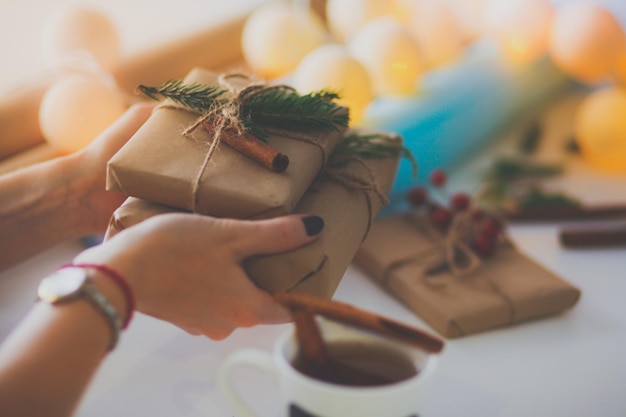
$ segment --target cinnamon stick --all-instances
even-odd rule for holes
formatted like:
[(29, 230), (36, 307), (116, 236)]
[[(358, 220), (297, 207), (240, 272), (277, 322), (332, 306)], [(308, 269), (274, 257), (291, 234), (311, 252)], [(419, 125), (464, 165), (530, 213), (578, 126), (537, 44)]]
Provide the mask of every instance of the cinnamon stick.
[(607, 205), (587, 207), (561, 207), (541, 208), (523, 209), (511, 211), (504, 213), (505, 217), (511, 221), (556, 221), (579, 220), (626, 217), (626, 205), (613, 204), (615, 205)]
[(291, 310), (299, 308), (307, 310), (314, 314), (318, 314), (330, 319), (351, 325), (356, 327), (400, 340), (431, 353), (438, 353), (442, 351), (444, 344), (443, 340), (430, 335), (423, 331), (385, 317), (360, 309), (348, 304), (299, 293), (277, 293), (274, 298), (287, 308)]
[(622, 223), (608, 222), (609, 223), (572, 226), (565, 228), (559, 231), (559, 241), (564, 247), (573, 248), (587, 248), (621, 246), (626, 245), (626, 223)]
[[(248, 133), (239, 134), (232, 129), (224, 129), (221, 133), (220, 140), (238, 151), (247, 157), (275, 172), (279, 173), (285, 171), (289, 164), (289, 157), (271, 146)], [(209, 122), (206, 121), (201, 124), (207, 131), (212, 132), (213, 128)]]
[(290, 312), (294, 320), (298, 345), (298, 356), (294, 366), (302, 372), (312, 377), (329, 382), (346, 385), (357, 385), (362, 386), (383, 385), (394, 381), (381, 375), (377, 375), (368, 371), (337, 360), (331, 356), (327, 348), (321, 332), (312, 312), (298, 306), (291, 306)]

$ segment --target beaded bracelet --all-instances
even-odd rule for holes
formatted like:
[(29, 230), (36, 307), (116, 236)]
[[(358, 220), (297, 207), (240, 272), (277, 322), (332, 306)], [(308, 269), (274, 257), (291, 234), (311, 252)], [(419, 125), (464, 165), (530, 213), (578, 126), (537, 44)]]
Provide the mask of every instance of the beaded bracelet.
[(65, 264), (57, 269), (74, 268), (90, 268), (101, 272), (106, 276), (113, 280), (122, 291), (124, 295), (127, 313), (126, 319), (123, 321), (122, 329), (126, 329), (128, 326), (133, 316), (134, 311), (136, 307), (135, 298), (131, 288), (125, 279), (116, 271), (106, 265), (86, 263), (81, 263), (77, 264)]

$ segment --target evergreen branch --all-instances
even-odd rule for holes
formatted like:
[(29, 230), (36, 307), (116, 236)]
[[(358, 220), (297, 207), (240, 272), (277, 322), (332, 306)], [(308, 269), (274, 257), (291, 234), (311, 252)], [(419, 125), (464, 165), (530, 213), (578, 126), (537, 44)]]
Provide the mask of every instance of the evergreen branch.
[(227, 91), (217, 86), (207, 86), (199, 83), (185, 84), (183, 80), (179, 79), (175, 80), (170, 80), (158, 87), (141, 85), (137, 88), (144, 94), (153, 99), (158, 101), (162, 98), (168, 98), (177, 103), (196, 111), (203, 113), (207, 111), (217, 103), (217, 99)]
[(349, 120), (349, 116), (345, 109), (332, 101), (338, 97), (335, 93), (322, 91), (305, 95), (300, 95), (289, 89), (270, 89), (250, 96), (242, 103), (241, 112), (243, 123), (248, 127), (257, 126), (269, 126), (279, 129), (299, 131), (323, 130), (338, 131), (340, 127), (347, 127)]
[(356, 156), (365, 159), (380, 159), (398, 157), (406, 158), (411, 164), (413, 177), (417, 177), (417, 163), (410, 150), (402, 145), (400, 137), (383, 134), (376, 134), (360, 135), (356, 133), (352, 133), (345, 136), (338, 144), (329, 159), (329, 166), (336, 167), (342, 167), (346, 165), (348, 156)]
[(490, 169), (486, 172), (485, 181), (495, 181), (509, 183), (525, 179), (542, 179), (556, 176), (562, 173), (563, 170), (561, 166), (553, 164), (548, 164), (536, 163), (525, 160), (513, 158), (500, 158), (495, 160)]

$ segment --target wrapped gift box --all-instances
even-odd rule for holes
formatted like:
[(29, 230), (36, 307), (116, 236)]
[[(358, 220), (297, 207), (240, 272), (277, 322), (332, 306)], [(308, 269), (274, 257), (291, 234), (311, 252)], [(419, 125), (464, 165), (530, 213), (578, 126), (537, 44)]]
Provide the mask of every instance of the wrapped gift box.
[(435, 259), (441, 259), (443, 247), (443, 237), (422, 214), (402, 213), (381, 220), (375, 223), (355, 259), (371, 277), (407, 306), (442, 335), (448, 337), (457, 337), (559, 313), (573, 306), (580, 297), (580, 291), (573, 286), (523, 255), (510, 243), (500, 244), (492, 257), (484, 260), (478, 268), (466, 275), (454, 275), (448, 268), (436, 273), (428, 272)]
[[(297, 291), (330, 298), (334, 293), (342, 277), (374, 221), (379, 210), (385, 203), (380, 199), (389, 192), (395, 179), (398, 163), (398, 157), (362, 160), (347, 159), (348, 164), (341, 168), (328, 168), (314, 181), (293, 212), (319, 215), (325, 220), (325, 228), (320, 238), (311, 244), (285, 253), (255, 256), (246, 260), (244, 266), (248, 274), (257, 286), (270, 292), (287, 291)], [(107, 238), (145, 219), (156, 215), (181, 210), (135, 198), (130, 198), (113, 214), (107, 233)]]
[[(241, 218), (261, 218), (290, 213), (323, 166), (327, 157), (346, 130), (338, 126), (336, 130), (321, 130), (304, 133), (299, 131), (299, 140), (272, 133), (266, 142), (288, 156), (290, 161), (286, 171), (278, 173), (264, 167), (225, 144), (221, 143), (204, 168), (207, 149), (212, 134), (201, 127), (193, 131), (193, 138), (183, 136), (182, 132), (193, 124), (200, 115), (165, 105), (157, 108), (149, 119), (108, 163), (107, 189), (150, 201), (211, 215)], [(197, 83), (207, 85), (216, 85), (218, 79), (214, 73), (196, 68), (185, 79), (185, 84)]]

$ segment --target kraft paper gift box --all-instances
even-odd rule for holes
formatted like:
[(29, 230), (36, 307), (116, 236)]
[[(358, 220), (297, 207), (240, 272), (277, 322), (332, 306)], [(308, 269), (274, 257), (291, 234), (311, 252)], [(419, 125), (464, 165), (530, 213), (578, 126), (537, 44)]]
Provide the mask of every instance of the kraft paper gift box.
[[(330, 298), (334, 293), (342, 277), (370, 228), (379, 210), (384, 204), (381, 198), (387, 194), (393, 185), (398, 165), (398, 157), (387, 158), (350, 161), (346, 168), (336, 169), (329, 168), (315, 180), (296, 207), (294, 212), (318, 215), (324, 219), (325, 226), (320, 238), (311, 244), (285, 253), (255, 256), (246, 260), (243, 265), (249, 276), (257, 286), (269, 292), (296, 291)], [(112, 216), (107, 233), (107, 239), (124, 229), (155, 215), (181, 210), (130, 197)]]
[(424, 215), (413, 213), (401, 213), (378, 221), (374, 225), (355, 258), (355, 262), (365, 270), (369, 276), (403, 303), (443, 336), (453, 338), (556, 314), (573, 306), (580, 297), (581, 291), (517, 251), (511, 243), (500, 243), (492, 257), (483, 260), (481, 264), (467, 275), (455, 275), (448, 269), (434, 273), (428, 272), (433, 263), (442, 258), (443, 236), (432, 226)]
[[(222, 142), (206, 163), (205, 159), (212, 134), (200, 126), (191, 133), (192, 137), (184, 136), (183, 132), (199, 119), (199, 114), (170, 106), (159, 106), (145, 123), (108, 163), (107, 180), (107, 189), (162, 204), (220, 217), (249, 218), (263, 218), (290, 213), (314, 179), (320, 172), (333, 148), (345, 132), (345, 127), (339, 126), (334, 130), (322, 129), (311, 132), (270, 133), (267, 143), (289, 157), (289, 165), (285, 171), (278, 173), (264, 167)], [(195, 69), (183, 80), (187, 84), (217, 85), (218, 75), (201, 69)], [(346, 108), (339, 108), (340, 112), (347, 112)]]

